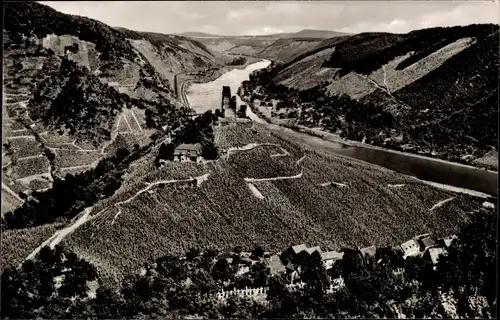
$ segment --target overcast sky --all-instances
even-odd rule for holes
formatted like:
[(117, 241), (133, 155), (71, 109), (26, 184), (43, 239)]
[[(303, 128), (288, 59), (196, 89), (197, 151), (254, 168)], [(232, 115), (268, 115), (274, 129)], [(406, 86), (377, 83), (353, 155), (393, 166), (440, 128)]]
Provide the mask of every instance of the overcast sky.
[(118, 26), (140, 31), (149, 31), (163, 33), (178, 33), (194, 31), (227, 35), (266, 34), (284, 32), (295, 32), (304, 29), (313, 29), (332, 30), (353, 33), (372, 31), (379, 31), (405, 33), (412, 30), (435, 26), (467, 25), (473, 23), (499, 23), (499, 1), (437, 1), (388, 1), (284, 1), (163, 1), (109, 1), (41, 2), (61, 12), (85, 16), (102, 21), (112, 26)]

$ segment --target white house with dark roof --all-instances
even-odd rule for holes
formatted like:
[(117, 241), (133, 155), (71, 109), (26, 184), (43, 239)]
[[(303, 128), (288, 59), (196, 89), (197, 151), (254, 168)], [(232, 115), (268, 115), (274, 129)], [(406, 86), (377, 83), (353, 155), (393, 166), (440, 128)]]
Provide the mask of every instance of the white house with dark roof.
[(325, 266), (325, 269), (331, 269), (335, 263), (343, 258), (344, 254), (343, 252), (332, 251), (328, 251), (321, 254), (322, 260)]
[(202, 152), (202, 148), (201, 144), (197, 143), (193, 144), (182, 144), (177, 147), (174, 152), (174, 161), (177, 162), (182, 162), (191, 161), (199, 163), (203, 160), (203, 157), (201, 156)]
[(405, 259), (410, 256), (416, 256), (420, 254), (420, 246), (415, 239), (412, 239), (405, 242), (400, 245), (404, 255), (403, 256)]

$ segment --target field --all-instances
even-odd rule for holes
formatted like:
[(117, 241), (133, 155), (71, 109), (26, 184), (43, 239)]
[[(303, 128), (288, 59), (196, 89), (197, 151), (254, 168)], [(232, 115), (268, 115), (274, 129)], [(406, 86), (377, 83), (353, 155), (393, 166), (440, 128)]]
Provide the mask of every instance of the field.
[[(142, 159), (126, 175), (126, 182), (113, 196), (98, 203), (92, 210), (96, 216), (64, 240), (65, 244), (97, 265), (103, 275), (109, 278), (122, 277), (125, 273), (137, 271), (144, 262), (170, 252), (180, 253), (193, 246), (229, 249), (239, 245), (250, 250), (255, 244), (263, 244), (267, 250), (279, 250), (291, 243), (306, 243), (333, 249), (349, 246), (387, 245), (400, 243), (423, 232), (448, 233), (458, 229), (467, 219), (468, 213), (481, 204), (475, 200), (425, 185), (415, 180), (375, 166), (313, 149), (268, 132), (257, 126), (254, 143), (278, 144), (289, 153), (285, 155), (280, 147), (272, 146), (247, 147), (245, 151), (233, 151), (230, 156), (206, 164), (182, 163), (170, 163), (157, 171), (152, 164), (153, 156)], [(249, 133), (241, 127), (226, 127), (226, 134), (235, 137), (242, 136), (246, 141), (233, 141), (234, 145), (245, 145)], [(248, 187), (249, 180), (263, 196), (258, 198)], [(455, 198), (435, 210), (429, 210), (438, 203), (451, 197)], [(397, 184), (404, 184), (399, 188), (390, 187)], [(197, 176), (199, 181), (188, 182)]]

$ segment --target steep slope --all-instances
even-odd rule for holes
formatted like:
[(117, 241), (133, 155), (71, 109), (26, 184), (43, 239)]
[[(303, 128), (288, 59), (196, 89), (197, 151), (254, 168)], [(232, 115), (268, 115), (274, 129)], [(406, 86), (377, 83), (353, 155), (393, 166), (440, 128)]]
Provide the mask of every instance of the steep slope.
[(157, 61), (149, 61), (148, 50), (141, 52), (133, 47), (129, 38), (133, 31), (124, 32), (92, 19), (60, 13), (49, 7), (35, 2), (11, 2), (5, 6), (4, 45), (4, 99), (2, 105), (3, 120), (2, 127), (3, 180), (8, 188), (2, 188), (2, 193), (10, 203), (2, 208), (2, 214), (21, 204), (13, 195), (25, 197), (33, 190), (43, 191), (51, 187), (55, 179), (63, 179), (67, 173), (76, 173), (93, 168), (102, 157), (117, 150), (117, 145), (131, 149), (136, 145), (142, 146), (150, 142), (150, 137), (156, 128), (146, 118), (158, 113), (158, 106), (172, 108), (179, 105), (173, 92), (173, 78), (162, 71), (155, 62), (173, 65), (172, 72), (181, 72), (215, 64), (213, 56), (201, 43), (181, 37), (145, 33), (146, 44), (154, 45), (169, 54), (160, 57)]
[(172, 84), (174, 83), (174, 76), (176, 74), (214, 67), (219, 63), (214, 55), (203, 44), (198, 41), (179, 36), (145, 32), (138, 32), (122, 28), (118, 29), (125, 34), (127, 38), (135, 49), (140, 52), (155, 69), (160, 74)]
[[(290, 41), (296, 48), (292, 49), (292, 52), (303, 53), (309, 48), (308, 43), (302, 42), (308, 39), (312, 42), (319, 41), (330, 38), (335, 37), (347, 36), (349, 34), (334, 31), (305, 29), (301, 31), (292, 33), (284, 33), (265, 35), (243, 36), (234, 36), (212, 35), (194, 32), (185, 33), (181, 35), (195, 39), (206, 45), (210, 50), (218, 52), (224, 52), (236, 54), (255, 55), (272, 58), (275, 55), (277, 55), (276, 51), (284, 51), (287, 49), (281, 47), (286, 45), (287, 41), (280, 41), (280, 39), (302, 39), (297, 43)], [(265, 49), (270, 46), (269, 56), (257, 54)], [(275, 41), (279, 43), (274, 47)], [(299, 47), (304, 46), (304, 48)]]
[[(221, 159), (203, 164), (187, 163), (169, 163), (157, 170), (153, 164), (154, 154), (144, 157), (126, 174), (128, 182), (110, 198), (99, 202), (93, 207), (90, 220), (64, 239), (63, 244), (95, 264), (103, 275), (113, 278), (137, 271), (149, 259), (153, 259), (169, 252), (183, 252), (190, 247), (216, 247), (220, 249), (230, 249), (237, 245), (250, 248), (261, 242), (270, 250), (278, 250), (292, 243), (306, 242), (337, 249), (344, 246), (396, 243), (422, 232), (448, 232), (464, 223), (470, 208), (478, 204), (468, 197), (460, 196), (435, 211), (428, 211), (437, 202), (452, 197), (449, 192), (435, 189), (414, 180), (374, 166), (336, 156), (325, 150), (318, 151), (279, 134), (273, 134), (256, 124), (253, 129), (234, 124), (217, 128), (215, 140), (218, 146), (228, 152)], [(404, 188), (390, 188), (390, 184), (405, 184)]]
[[(328, 44), (324, 42), (308, 53), (289, 62), (277, 65), (269, 72), (260, 74), (251, 89), (254, 99), (264, 100), (279, 97), (287, 108), (280, 111), (282, 118), (297, 119), (299, 124), (321, 128), (347, 136), (352, 139), (396, 149), (422, 153), (450, 160), (468, 163), (494, 149), (498, 142), (497, 134), (498, 72), (498, 25), (471, 25), (466, 27), (434, 28), (414, 31), (406, 34), (368, 33), (347, 37), (336, 43)], [(388, 121), (374, 126), (358, 116), (352, 117), (352, 110), (367, 110), (366, 114), (378, 113)], [(267, 95), (256, 95), (258, 86), (268, 87)], [(281, 92), (291, 91), (297, 93), (286, 98)], [(343, 104), (348, 108), (337, 107)]]
[(271, 45), (267, 47), (263, 50), (257, 53), (257, 56), (285, 63), (292, 61), (295, 58), (304, 53), (309, 51), (317, 46), (322, 40), (314, 38), (293, 38), (289, 39), (280, 39), (275, 42)]

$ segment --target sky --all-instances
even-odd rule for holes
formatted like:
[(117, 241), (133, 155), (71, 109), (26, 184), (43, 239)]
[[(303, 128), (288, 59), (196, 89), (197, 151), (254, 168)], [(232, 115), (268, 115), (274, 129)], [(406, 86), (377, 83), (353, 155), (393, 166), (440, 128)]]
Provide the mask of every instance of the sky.
[(413, 30), (437, 26), (467, 25), (474, 23), (499, 23), (499, 0), (489, 1), (472, 0), (466, 1), (437, 0), (431, 1), (391, 1), (384, 1), (74, 1), (40, 2), (64, 13), (86, 16), (98, 20), (115, 27), (123, 27), (134, 30), (173, 34), (193, 31), (224, 35), (250, 35), (295, 32), (305, 29), (331, 30), (350, 33), (369, 32), (384, 32), (405, 33)]

